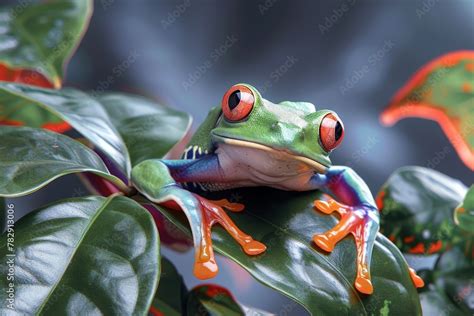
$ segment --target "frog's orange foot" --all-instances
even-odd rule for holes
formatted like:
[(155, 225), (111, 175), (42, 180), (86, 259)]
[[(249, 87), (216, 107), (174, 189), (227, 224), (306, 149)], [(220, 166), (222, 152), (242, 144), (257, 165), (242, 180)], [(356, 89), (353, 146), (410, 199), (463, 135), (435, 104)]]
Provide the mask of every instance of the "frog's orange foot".
[(370, 261), (372, 250), (379, 225), (378, 215), (377, 210), (371, 207), (363, 205), (359, 206), (348, 206), (337, 202), (333, 200), (328, 201), (316, 200), (313, 205), (319, 210), (326, 214), (330, 214), (336, 211), (340, 216), (340, 221), (334, 228), (322, 234), (315, 235), (312, 240), (322, 249), (328, 252), (332, 251), (337, 243), (350, 233), (354, 236), (357, 252), (357, 274), (355, 282), (355, 286), (360, 293), (371, 294), (373, 290), (370, 274)]
[(194, 265), (194, 270), (193, 272), (195, 276), (199, 279), (203, 280), (215, 277), (218, 273), (218, 267), (215, 261), (214, 257), (210, 259), (202, 262), (196, 261)]
[(246, 254), (251, 255), (256, 255), (260, 254), (266, 250), (266, 246), (240, 230), (221, 207), (235, 211), (240, 211), (244, 208), (242, 204), (235, 203), (231, 203), (226, 200), (212, 201), (206, 199), (198, 195), (195, 195), (199, 202), (201, 207), (202, 223), (202, 230), (201, 243), (197, 246), (194, 270), (195, 276), (200, 279), (206, 279), (214, 277), (218, 273), (218, 269), (212, 247), (211, 230), (212, 226), (218, 223), (239, 243)]
[(413, 268), (409, 267), (409, 271), (412, 281), (416, 288), (419, 288), (424, 287), (424, 282), (422, 278), (416, 274), (416, 272)]

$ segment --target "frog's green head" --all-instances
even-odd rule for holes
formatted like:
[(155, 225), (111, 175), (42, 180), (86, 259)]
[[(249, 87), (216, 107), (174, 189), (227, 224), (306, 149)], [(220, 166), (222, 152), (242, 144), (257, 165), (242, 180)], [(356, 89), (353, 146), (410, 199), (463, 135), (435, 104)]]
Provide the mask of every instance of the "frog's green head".
[(272, 151), (284, 152), (306, 163), (319, 172), (324, 172), (331, 164), (329, 153), (340, 144), (344, 135), (344, 130), (342, 122), (334, 112), (327, 110), (317, 110), (313, 104), (304, 102), (291, 102), (287, 101), (275, 104), (263, 98), (255, 88), (247, 84), (238, 84), (231, 87), (225, 94), (222, 100), (222, 115), (211, 133), (212, 141), (216, 143), (223, 143)]

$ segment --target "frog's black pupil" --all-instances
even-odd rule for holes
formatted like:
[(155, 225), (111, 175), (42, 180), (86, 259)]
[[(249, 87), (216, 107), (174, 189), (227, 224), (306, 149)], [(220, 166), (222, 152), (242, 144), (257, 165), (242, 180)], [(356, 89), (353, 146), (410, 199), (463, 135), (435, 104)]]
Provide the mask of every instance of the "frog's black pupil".
[(337, 141), (341, 138), (343, 131), (342, 125), (339, 121), (336, 123), (335, 130), (335, 140)]
[(240, 102), (241, 98), (241, 94), (240, 90), (237, 90), (233, 92), (229, 97), (228, 103), (230, 110), (233, 110)]

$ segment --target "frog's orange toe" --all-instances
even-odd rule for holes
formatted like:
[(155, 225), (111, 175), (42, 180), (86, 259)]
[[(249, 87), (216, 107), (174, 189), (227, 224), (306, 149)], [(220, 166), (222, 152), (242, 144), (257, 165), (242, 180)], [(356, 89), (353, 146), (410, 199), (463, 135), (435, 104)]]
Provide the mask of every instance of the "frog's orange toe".
[(330, 207), (329, 203), (323, 200), (315, 200), (314, 203), (314, 207), (315, 207), (320, 211), (326, 214), (330, 214), (332, 213), (332, 209)]
[(356, 289), (360, 292), (366, 294), (372, 294), (373, 292), (373, 287), (372, 283), (370, 279), (361, 277), (360, 276), (356, 278), (355, 285)]
[(249, 241), (251, 242), (246, 243), (242, 246), (244, 251), (247, 255), (257, 255), (263, 253), (267, 248), (264, 244), (255, 240)]
[(424, 282), (422, 278), (416, 274), (415, 270), (413, 268), (409, 268), (410, 276), (416, 288), (419, 288), (424, 287)]
[(313, 240), (318, 247), (328, 252), (330, 252), (334, 249), (335, 243), (329, 238), (325, 235), (323, 234), (319, 234), (321, 235), (315, 235), (313, 236)]
[(195, 277), (202, 280), (209, 279), (215, 277), (218, 273), (218, 267), (215, 261), (211, 259), (211, 260), (203, 262), (195, 262), (194, 267), (194, 273)]
[(210, 201), (213, 203), (230, 211), (235, 212), (241, 212), (245, 209), (245, 205), (240, 203), (235, 203), (231, 202), (226, 199), (222, 199), (220, 200), (216, 200)]

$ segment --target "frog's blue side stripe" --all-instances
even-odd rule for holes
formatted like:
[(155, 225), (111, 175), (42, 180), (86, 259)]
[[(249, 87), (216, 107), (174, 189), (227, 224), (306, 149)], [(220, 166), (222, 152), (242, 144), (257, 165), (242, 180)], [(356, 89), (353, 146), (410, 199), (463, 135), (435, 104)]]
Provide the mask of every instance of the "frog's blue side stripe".
[[(208, 150), (203, 150), (201, 147), (197, 146), (188, 146), (184, 151), (181, 157), (181, 159), (186, 159), (193, 160), (198, 159), (203, 156), (208, 154)], [(205, 192), (209, 191), (209, 190), (206, 185), (207, 184), (198, 183), (190, 182), (192, 183), (186, 182), (184, 182), (180, 184), (184, 188), (192, 191), (196, 193)]]

